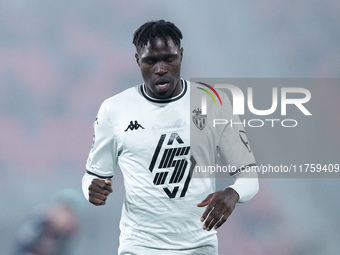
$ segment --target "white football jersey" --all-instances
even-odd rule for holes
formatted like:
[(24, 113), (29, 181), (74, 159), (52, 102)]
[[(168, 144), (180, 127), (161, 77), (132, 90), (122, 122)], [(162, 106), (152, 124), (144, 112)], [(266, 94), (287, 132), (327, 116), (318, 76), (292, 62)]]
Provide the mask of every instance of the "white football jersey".
[[(242, 139), (239, 133), (241, 129), (227, 125), (213, 127), (208, 119), (214, 117), (233, 118), (231, 109), (227, 96), (222, 96), (226, 106), (208, 106), (207, 118), (196, 113), (200, 105), (200, 90), (195, 89), (194, 93), (198, 93), (195, 100), (190, 100), (190, 85), (188, 81), (182, 80), (183, 90), (178, 96), (170, 99), (155, 99), (148, 96), (145, 91), (143, 84), (128, 89), (104, 101), (101, 106), (94, 124), (94, 135), (93, 146), (90, 152), (86, 166), (87, 174), (97, 178), (112, 178), (118, 163), (123, 175), (126, 194), (122, 210), (120, 225), (121, 232), (119, 254), (217, 254), (217, 239), (215, 230), (207, 231), (202, 229), (203, 223), (199, 221), (205, 209), (197, 207), (197, 203), (201, 202), (209, 194), (215, 192), (215, 178), (203, 178), (195, 173), (195, 166), (215, 165), (215, 155), (219, 156), (223, 164), (235, 165), (238, 169), (243, 166), (255, 163), (252, 152)], [(242, 191), (237, 190), (242, 198)]]

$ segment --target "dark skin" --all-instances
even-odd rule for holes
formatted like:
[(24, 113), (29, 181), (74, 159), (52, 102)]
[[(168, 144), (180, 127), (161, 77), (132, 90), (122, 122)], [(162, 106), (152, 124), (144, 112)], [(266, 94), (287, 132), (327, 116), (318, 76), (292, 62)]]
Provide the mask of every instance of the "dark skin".
[[(142, 47), (137, 47), (135, 56), (138, 66), (140, 67), (146, 91), (149, 96), (158, 99), (167, 99), (179, 95), (182, 89), (180, 76), (181, 64), (183, 56), (183, 48), (174, 44), (171, 38), (167, 38), (167, 43), (161, 38), (156, 37), (148, 42), (148, 44)], [(228, 218), (234, 209), (239, 198), (238, 192), (231, 188), (226, 188), (225, 190), (216, 192), (208, 195), (203, 201), (197, 204), (198, 208), (207, 206), (201, 217), (201, 222), (204, 222), (203, 229), (208, 231), (219, 228)], [(107, 197), (112, 191), (112, 182), (108, 179), (104, 180), (94, 179), (89, 187), (89, 201), (95, 205), (105, 205)]]
[(112, 193), (112, 183), (110, 179), (103, 180), (101, 179), (93, 179), (91, 184), (89, 187), (89, 201), (96, 206), (105, 205), (106, 201), (107, 198), (110, 193)]
[(182, 89), (180, 76), (181, 64), (183, 56), (183, 48), (181, 48), (177, 45), (169, 38), (167, 39), (167, 43), (165, 43), (164, 39), (156, 37), (143, 47), (137, 47), (137, 52), (135, 55), (136, 61), (141, 71), (144, 82), (146, 93), (151, 97), (159, 99), (167, 99), (176, 96), (181, 93)]
[(214, 228), (214, 229), (218, 229), (228, 218), (231, 214), (234, 209), (239, 198), (238, 193), (234, 189), (230, 188), (226, 188), (226, 189), (222, 191), (218, 191), (210, 194), (201, 202), (196, 205), (199, 207), (203, 207), (207, 206), (200, 220), (204, 222), (203, 229), (209, 231)]

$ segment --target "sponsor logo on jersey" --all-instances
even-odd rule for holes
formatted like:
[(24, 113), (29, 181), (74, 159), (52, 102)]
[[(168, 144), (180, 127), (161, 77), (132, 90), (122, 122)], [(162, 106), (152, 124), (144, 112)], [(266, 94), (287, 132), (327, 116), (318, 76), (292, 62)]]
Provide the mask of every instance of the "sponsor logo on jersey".
[(130, 121), (130, 123), (126, 129), (125, 132), (129, 130), (129, 129), (132, 130), (136, 130), (140, 128), (144, 129), (144, 128), (141, 124), (140, 125), (136, 119), (133, 124), (133, 121)]
[[(189, 158), (190, 146), (185, 146), (183, 141), (177, 133), (172, 133), (171, 135), (163, 134), (161, 135), (149, 166), (149, 170), (153, 175), (153, 181), (154, 185), (163, 187), (163, 190), (170, 199), (178, 197), (185, 197), (191, 179), (191, 175), (196, 163), (193, 157)], [(168, 143), (163, 143), (166, 139), (169, 135)], [(185, 182), (181, 181), (185, 178)], [(191, 161), (191, 167), (189, 166)]]

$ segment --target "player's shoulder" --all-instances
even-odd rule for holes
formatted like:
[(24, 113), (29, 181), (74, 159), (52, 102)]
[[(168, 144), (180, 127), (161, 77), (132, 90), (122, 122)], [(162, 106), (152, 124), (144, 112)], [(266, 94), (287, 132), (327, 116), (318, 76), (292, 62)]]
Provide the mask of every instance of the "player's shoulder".
[(141, 84), (134, 86), (124, 90), (104, 100), (103, 105), (107, 106), (105, 107), (110, 107), (114, 105), (115, 107), (120, 106), (127, 106), (132, 103), (135, 103), (138, 99), (140, 96), (140, 90)]

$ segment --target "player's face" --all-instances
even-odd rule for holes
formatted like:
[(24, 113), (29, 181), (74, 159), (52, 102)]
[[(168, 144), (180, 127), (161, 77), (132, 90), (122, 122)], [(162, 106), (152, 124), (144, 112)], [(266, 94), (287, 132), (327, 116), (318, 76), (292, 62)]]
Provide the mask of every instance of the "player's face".
[(174, 43), (171, 38), (167, 38), (167, 43), (161, 38), (156, 37), (148, 42), (148, 44), (141, 48), (138, 48), (135, 57), (140, 68), (146, 89), (146, 93), (153, 98), (162, 99), (173, 97), (181, 93), (182, 89), (180, 77), (181, 62), (183, 55), (183, 49), (176, 45)]

